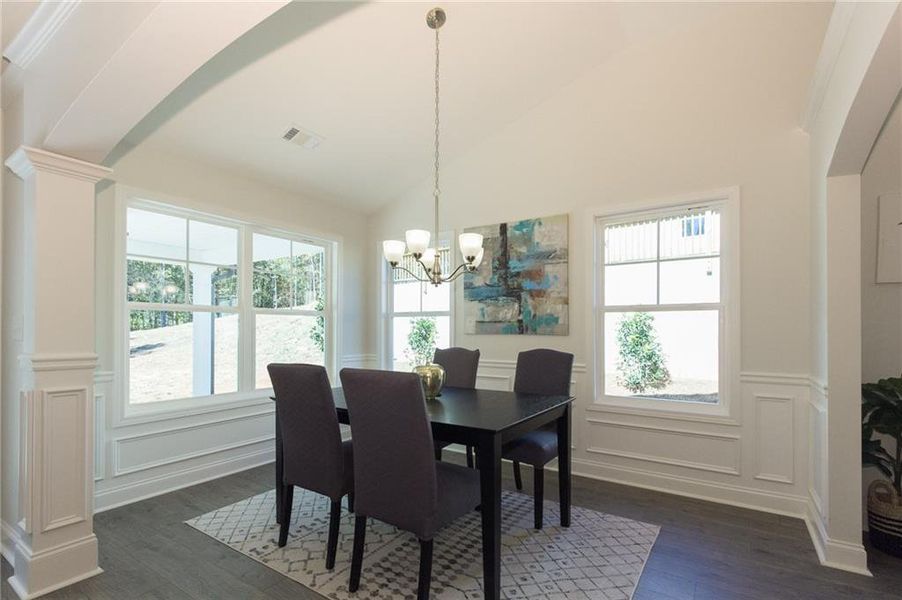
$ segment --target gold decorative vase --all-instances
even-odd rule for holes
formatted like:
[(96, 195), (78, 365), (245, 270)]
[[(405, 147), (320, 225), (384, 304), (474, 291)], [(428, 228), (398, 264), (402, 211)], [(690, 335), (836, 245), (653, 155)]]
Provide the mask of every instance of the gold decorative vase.
[(412, 370), (420, 377), (423, 384), (425, 395), (427, 400), (433, 400), (439, 395), (445, 381), (445, 371), (442, 366), (434, 363), (430, 363), (425, 365), (417, 366)]

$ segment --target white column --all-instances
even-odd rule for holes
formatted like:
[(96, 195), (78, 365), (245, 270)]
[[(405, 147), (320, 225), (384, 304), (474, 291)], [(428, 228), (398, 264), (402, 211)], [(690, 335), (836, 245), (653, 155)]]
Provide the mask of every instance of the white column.
[(827, 360), (828, 368), (827, 391), (827, 502), (829, 518), (827, 530), (835, 554), (841, 555), (846, 566), (857, 562), (859, 572), (868, 573), (866, 554), (861, 542), (861, 440), (861, 226), (860, 175), (827, 177), (826, 237), (827, 273)]
[[(195, 396), (204, 396), (213, 394), (213, 369), (214, 317), (213, 313), (195, 312), (193, 316), (193, 392)], [(211, 301), (213, 292), (212, 279), (216, 266), (191, 264), (192, 277), (192, 297), (198, 303), (206, 303)]]
[(96, 365), (94, 319), (94, 210), (96, 182), (111, 172), (107, 168), (33, 148), (21, 147), (5, 163), (25, 183), (24, 279), (21, 283), (25, 302), (23, 353), (20, 359), (23, 385), (20, 396), (20, 457), (18, 478), (19, 512), (15, 525), (14, 574), (8, 582), (21, 598), (33, 598), (99, 573), (97, 540), (93, 532), (93, 373)]

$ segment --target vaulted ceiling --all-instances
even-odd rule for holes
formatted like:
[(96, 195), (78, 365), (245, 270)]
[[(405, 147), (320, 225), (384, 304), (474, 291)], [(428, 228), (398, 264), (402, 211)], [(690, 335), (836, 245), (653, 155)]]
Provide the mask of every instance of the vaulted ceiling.
[[(296, 3), (285, 7), (199, 70), (129, 134), (113, 159), (140, 145), (207, 162), (304, 194), (331, 198), (343, 205), (370, 213), (430, 176), (432, 161), (433, 97), (433, 35), (423, 20), (432, 3), (321, 4)], [(514, 126), (518, 118), (574, 80), (628, 47), (672, 35), (690, 35), (695, 27), (730, 10), (725, 4), (547, 3), (450, 3), (445, 5), (449, 20), (441, 31), (442, 65), (442, 157), (448, 162), (502, 128)], [(294, 124), (322, 136), (323, 142), (313, 151), (281, 140), (283, 133)]]

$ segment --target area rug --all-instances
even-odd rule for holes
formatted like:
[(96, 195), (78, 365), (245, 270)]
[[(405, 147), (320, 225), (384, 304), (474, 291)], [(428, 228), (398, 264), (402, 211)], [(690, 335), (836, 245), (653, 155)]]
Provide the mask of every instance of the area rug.
[[(353, 515), (343, 513), (336, 564), (332, 571), (324, 569), (329, 507), (328, 498), (296, 488), (288, 544), (283, 549), (276, 546), (279, 528), (275, 520), (275, 492), (270, 491), (191, 519), (187, 524), (328, 598), (341, 600), (362, 599), (404, 599), (416, 596), (419, 552), (418, 542), (412, 535), (371, 519), (367, 531), (361, 588), (353, 595), (347, 589), (353, 540)], [(658, 526), (573, 506), (571, 528), (560, 528), (558, 503), (545, 502), (545, 527), (540, 532), (533, 528), (533, 499), (528, 495), (505, 492), (502, 501), (502, 598), (630, 600), (659, 531)], [(438, 600), (482, 599), (481, 520), (477, 511), (443, 529), (435, 538), (431, 598)]]

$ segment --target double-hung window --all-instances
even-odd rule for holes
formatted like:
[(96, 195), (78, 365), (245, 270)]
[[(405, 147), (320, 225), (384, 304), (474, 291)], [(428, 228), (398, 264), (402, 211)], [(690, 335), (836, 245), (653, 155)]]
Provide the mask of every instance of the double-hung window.
[[(408, 371), (414, 366), (431, 360), (435, 349), (451, 346), (451, 314), (453, 299), (453, 283), (445, 283), (438, 286), (420, 282), (403, 270), (388, 268), (387, 315), (387, 344), (388, 368), (401, 371)], [(440, 235), (439, 252), (443, 273), (450, 273), (452, 266), (453, 250), (449, 235)], [(411, 254), (406, 254), (399, 265), (415, 273), (423, 272)]]
[(297, 362), (324, 365), (326, 350), (327, 253), (325, 247), (308, 241), (299, 241), (254, 232), (253, 237), (253, 311), (255, 323), (255, 386), (259, 389), (271, 387), (266, 365), (275, 362)]
[(729, 237), (738, 229), (729, 225), (736, 216), (728, 200), (668, 208), (663, 210), (603, 217), (596, 221), (596, 238), (599, 242), (598, 269), (598, 387), (604, 402), (650, 407), (666, 405), (670, 409), (706, 410), (721, 407), (730, 384), (735, 345), (731, 343), (736, 313), (736, 241)]
[(272, 362), (304, 362), (331, 366), (333, 357), (331, 326), (331, 243), (268, 230), (253, 225), (141, 201), (126, 208), (126, 254), (127, 360), (124, 367), (130, 404), (207, 398), (271, 388), (266, 365)]

